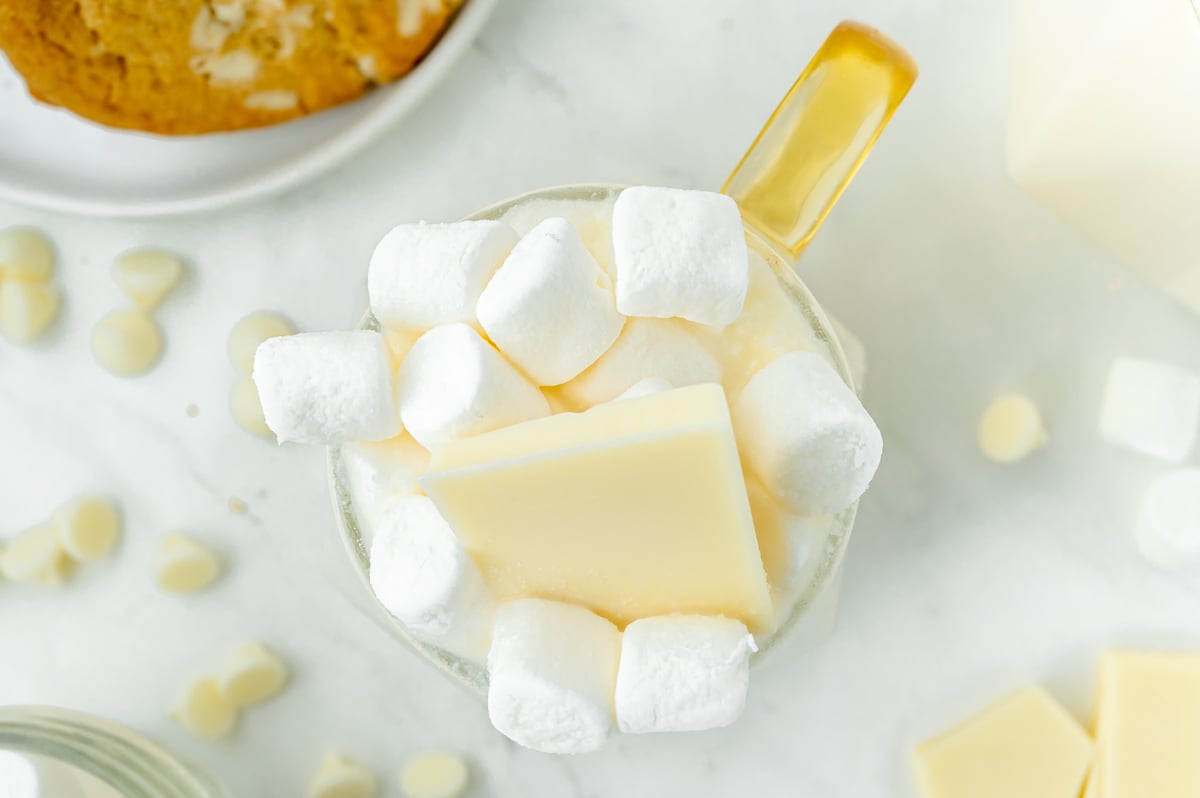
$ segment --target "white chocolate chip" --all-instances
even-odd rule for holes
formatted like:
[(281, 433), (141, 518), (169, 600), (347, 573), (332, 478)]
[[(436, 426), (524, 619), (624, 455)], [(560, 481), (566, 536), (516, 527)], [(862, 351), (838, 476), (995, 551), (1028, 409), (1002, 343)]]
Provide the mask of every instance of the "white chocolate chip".
[(54, 513), (54, 522), (57, 527), (61, 546), (72, 559), (79, 562), (87, 562), (99, 559), (110, 554), (119, 539), (121, 523), (119, 513), (115, 505), (105, 499), (88, 497), (74, 500)]
[(239, 374), (249, 377), (253, 370), (255, 352), (261, 343), (270, 338), (294, 334), (296, 330), (288, 320), (278, 313), (263, 310), (250, 313), (238, 321), (231, 330), (228, 343), (229, 356)]
[(48, 238), (38, 230), (26, 227), (13, 227), (0, 231), (0, 277), (7, 279), (25, 280), (43, 282), (53, 277), (55, 260), (53, 248)]
[(224, 0), (212, 3), (212, 9), (217, 19), (234, 31), (240, 29), (245, 21), (245, 0)]
[(214, 582), (221, 573), (221, 561), (213, 550), (193, 539), (180, 534), (174, 534), (166, 537), (160, 546), (156, 561), (155, 576), (158, 586), (165, 591), (177, 593), (188, 593), (200, 591)]
[(229, 28), (219, 20), (214, 18), (213, 13), (207, 5), (202, 5), (193, 21), (190, 32), (190, 44), (193, 49), (204, 52), (219, 52), (231, 32)]
[(253, 93), (245, 97), (243, 101), (244, 106), (249, 109), (279, 111), (294, 109), (298, 104), (298, 97), (294, 91), (282, 90), (268, 90)]
[(466, 763), (462, 757), (450, 752), (433, 751), (424, 753), (414, 757), (407, 762), (401, 774), (400, 781), (401, 790), (405, 798), (458, 798), (465, 790), (470, 776)]
[(339, 753), (328, 753), (322, 759), (317, 773), (309, 785), (308, 798), (373, 798), (378, 792), (377, 778), (370, 771)]
[(57, 316), (61, 298), (56, 287), (47, 283), (10, 280), (0, 283), (0, 328), (6, 338), (15, 343), (26, 344), (33, 342), (51, 325)]
[(234, 85), (252, 81), (257, 77), (261, 65), (259, 59), (251, 52), (244, 50), (234, 50), (226, 53), (198, 55), (191, 59), (190, 66), (193, 71), (206, 76), (211, 84), (218, 86)]
[(232, 390), (230, 401), (231, 412), (236, 422), (246, 431), (254, 435), (274, 439), (274, 434), (267, 425), (256, 385), (250, 377), (242, 377), (235, 384)]
[(47, 523), (31, 528), (9, 542), (0, 559), (0, 573), (10, 581), (55, 586), (64, 582), (69, 571), (70, 562), (60, 545), (58, 531), (53, 524)]
[(120, 376), (133, 376), (145, 373), (157, 364), (161, 356), (163, 346), (162, 333), (157, 323), (141, 310), (119, 310), (111, 313), (99, 321), (93, 330), (92, 343), (93, 354), (100, 365), (113, 374)]
[(378, 79), (378, 74), (375, 56), (371, 55), (358, 56), (356, 61), (357, 67), (361, 75), (369, 80), (374, 81)]
[(128, 251), (120, 255), (114, 260), (113, 275), (115, 282), (137, 307), (149, 311), (157, 307), (178, 284), (182, 277), (184, 268), (182, 259), (173, 253), (158, 249), (147, 248)]
[(242, 708), (262, 703), (279, 693), (287, 682), (288, 672), (283, 661), (259, 643), (248, 643), (235, 650), (217, 676), (219, 688), (226, 701), (235, 707)]
[(182, 727), (195, 736), (208, 740), (218, 739), (227, 735), (233, 730), (237, 720), (237, 709), (224, 699), (219, 689), (216, 678), (206, 677), (197, 680), (188, 685), (176, 703), (170, 714)]
[(1007, 464), (1018, 462), (1045, 443), (1047, 437), (1037, 405), (1029, 397), (1019, 394), (1005, 394), (994, 399), (985, 410), (981, 418), (978, 431), (978, 445), (985, 457), (995, 462)]

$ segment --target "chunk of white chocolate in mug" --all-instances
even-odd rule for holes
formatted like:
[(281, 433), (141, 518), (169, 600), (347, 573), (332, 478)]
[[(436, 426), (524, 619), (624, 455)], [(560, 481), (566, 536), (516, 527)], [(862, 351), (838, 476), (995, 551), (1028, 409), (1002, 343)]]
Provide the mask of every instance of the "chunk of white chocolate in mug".
[(9, 280), (0, 282), (0, 331), (9, 341), (19, 344), (29, 344), (38, 338), (51, 326), (58, 314), (60, 303), (60, 294), (55, 286), (49, 283)]
[(184, 270), (183, 261), (178, 255), (161, 249), (151, 248), (129, 250), (117, 256), (113, 264), (113, 278), (117, 285), (133, 302), (140, 310), (153, 311), (181, 281)]
[(44, 282), (53, 278), (55, 263), (54, 250), (48, 238), (41, 232), (33, 228), (25, 227), (11, 227), (0, 231), (0, 279), (39, 282)]
[(100, 320), (93, 329), (92, 342), (93, 353), (98, 363), (109, 372), (118, 376), (138, 376), (151, 370), (160, 360), (163, 348), (163, 339), (161, 329), (155, 320), (141, 310), (117, 310)]

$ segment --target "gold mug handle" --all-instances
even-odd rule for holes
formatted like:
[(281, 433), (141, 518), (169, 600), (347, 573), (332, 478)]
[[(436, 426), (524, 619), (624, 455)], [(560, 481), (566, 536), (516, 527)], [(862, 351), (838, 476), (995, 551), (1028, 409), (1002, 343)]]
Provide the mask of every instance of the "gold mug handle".
[(915, 81), (918, 70), (909, 53), (877, 31), (857, 22), (843, 22), (833, 30), (772, 114), (721, 190), (738, 201), (744, 220), (794, 258), (803, 251), (860, 166)]

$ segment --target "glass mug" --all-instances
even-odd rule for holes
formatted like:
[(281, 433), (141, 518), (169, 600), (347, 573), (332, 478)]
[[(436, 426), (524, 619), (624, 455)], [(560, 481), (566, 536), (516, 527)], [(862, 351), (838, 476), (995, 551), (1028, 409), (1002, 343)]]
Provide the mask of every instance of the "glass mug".
[[(909, 55), (874, 29), (846, 21), (834, 30), (781, 102), (721, 190), (738, 201), (750, 250), (765, 259), (784, 291), (807, 320), (813, 337), (846, 383), (854, 387), (850, 366), (833, 325), (793, 269), (795, 259), (810, 241), (915, 80), (918, 71)], [(405, 643), (454, 679), (481, 695), (487, 695), (487, 669), (414, 637), (375, 600), (368, 581), (369, 548), (343, 475), (340, 447), (334, 446), (328, 452), (329, 480), (339, 532), (361, 585), (354, 590), (365, 597), (367, 610)], [(857, 502), (833, 517), (820, 561), (809, 584), (801, 589), (775, 630), (758, 640), (757, 663), (784, 638), (797, 636), (803, 621), (832, 608), (840, 566), (856, 514)], [(540, 190), (498, 203), (468, 216), (466, 220), (496, 219), (530, 202), (610, 202), (622, 187), (606, 185), (577, 185)], [(368, 313), (360, 327), (378, 330), (378, 324)]]

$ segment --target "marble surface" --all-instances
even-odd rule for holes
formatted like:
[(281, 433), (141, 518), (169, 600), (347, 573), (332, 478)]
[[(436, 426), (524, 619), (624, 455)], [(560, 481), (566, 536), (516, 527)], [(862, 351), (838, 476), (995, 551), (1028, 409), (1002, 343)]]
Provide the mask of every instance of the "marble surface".
[[(56, 592), (0, 585), (0, 703), (51, 703), (99, 713), (146, 732), (225, 779), (239, 796), (300, 795), (323, 750), (341, 748), (378, 770), (395, 796), (396, 772), (406, 755), (434, 745), (462, 750), (476, 765), (476, 796), (657, 797), (732, 795), (908, 796), (905, 756), (910, 745), (1022, 682), (1041, 680), (1085, 716), (1097, 652), (1110, 645), (1199, 646), (1200, 579), (1162, 575), (1137, 559), (1129, 534), (1136, 496), (1162, 466), (1102, 445), (1093, 431), (1106, 364), (1119, 352), (1159, 357), (1200, 369), (1200, 321), (1156, 294), (1020, 194), (1003, 174), (1003, 127), (1010, 27), (1006, 5), (927, 0), (572, 2), (508, 0), (444, 86), (407, 122), (339, 171), (273, 202), (205, 216), (146, 224), (84, 220), (0, 205), (0, 224), (31, 223), (47, 229), (60, 247), (66, 311), (51, 337), (31, 350), (0, 344), (0, 539), (14, 534), (81, 490), (109, 491), (123, 501), (128, 530), (119, 555)], [(851, 543), (836, 633), (822, 648), (786, 650), (754, 674), (746, 716), (733, 728), (700, 734), (615, 738), (604, 752), (558, 759), (520, 750), (493, 732), (477, 699), (439, 677), (361, 612), (362, 596), (335, 537), (320, 450), (269, 445), (236, 429), (225, 406), (234, 375), (223, 348), (230, 325), (250, 309), (279, 308), (306, 330), (353, 325), (364, 306), (365, 261), (376, 239), (398, 220), (449, 220), (497, 199), (543, 185), (602, 180), (716, 188), (828, 30), (845, 16), (874, 23), (911, 48), (924, 73), (912, 95), (799, 267), (820, 298), (865, 340), (872, 361), (864, 398), (886, 434), (886, 453)], [(118, 250), (150, 242), (185, 252), (193, 265), (187, 283), (160, 311), (169, 346), (163, 366), (140, 380), (119, 380), (100, 371), (87, 351), (90, 326), (120, 300), (107, 268)], [(277, 701), (248, 713), (234, 738), (214, 744), (191, 739), (164, 716), (176, 690), (245, 639), (263, 639), (295, 664), (294, 685)], [(1017, 468), (989, 465), (974, 449), (976, 416), (995, 391), (1025, 389), (1044, 406), (1050, 446)], [(168, 597), (154, 591), (148, 574), (158, 538), (183, 529), (214, 542), (229, 558), (228, 578), (202, 596)], [(231, 513), (229, 498), (245, 500), (249, 515)]]

